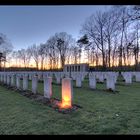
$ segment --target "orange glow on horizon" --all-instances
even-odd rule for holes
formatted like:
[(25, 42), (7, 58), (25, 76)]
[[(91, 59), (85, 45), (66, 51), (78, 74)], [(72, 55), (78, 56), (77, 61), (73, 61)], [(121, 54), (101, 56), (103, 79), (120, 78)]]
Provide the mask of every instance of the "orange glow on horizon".
[[(21, 61), (17, 60), (17, 61), (14, 59), (9, 59), (5, 64), (5, 66), (3, 62), (2, 64), (2, 67), (8, 68), (11, 67), (24, 68), (25, 66), (23, 62), (24, 61)], [(49, 62), (44, 61), (44, 64), (43, 69), (45, 69), (49, 70), (50, 68), (54, 69), (57, 68), (61, 68), (60, 61), (57, 66), (54, 67), (54, 66), (51, 67), (49, 63)], [(86, 59), (84, 59), (84, 55), (83, 58), (82, 56), (80, 62), (79, 60), (77, 64), (85, 63), (89, 64), (89, 66), (93, 66), (93, 67), (95, 66), (96, 68), (96, 63), (95, 61), (97, 60), (90, 62), (89, 60), (89, 63), (87, 63)], [(36, 68), (36, 64), (34, 60), (32, 59), (31, 59), (27, 67), (30, 68)], [(126, 60), (126, 65), (129, 66), (129, 65), (132, 66), (135, 64), (135, 61), (133, 57), (131, 57), (133, 58), (129, 60), (131, 61)], [(111, 68), (113, 65), (115, 66), (119, 66), (119, 61), (117, 57), (114, 62), (114, 64), (112, 59), (111, 60)], [(98, 62), (98, 66), (102, 66), (102, 59), (100, 58)], [(70, 64), (74, 64), (73, 61), (70, 61), (67, 63), (67, 60), (65, 64)], [(41, 63), (39, 61), (38, 65), (40, 71), (41, 68)], [(124, 67), (125, 65), (124, 60), (123, 59), (122, 64)], [(140, 62), (140, 59), (139, 60)], [(108, 67), (108, 64), (107, 65)]]

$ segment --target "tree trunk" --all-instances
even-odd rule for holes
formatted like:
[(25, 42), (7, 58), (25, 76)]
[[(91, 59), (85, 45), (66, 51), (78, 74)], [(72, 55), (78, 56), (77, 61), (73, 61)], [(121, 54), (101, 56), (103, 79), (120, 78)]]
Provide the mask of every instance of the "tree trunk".
[(44, 60), (44, 58), (42, 58), (41, 61), (41, 70), (43, 70)]
[(111, 51), (110, 38), (108, 41), (108, 49), (109, 47), (108, 56), (108, 63), (109, 69), (111, 67), (111, 63), (110, 65), (111, 61), (110, 63), (111, 59)]
[(106, 62), (105, 58), (105, 54), (102, 50), (102, 58), (103, 56), (102, 60), (103, 66), (103, 70), (106, 70)]

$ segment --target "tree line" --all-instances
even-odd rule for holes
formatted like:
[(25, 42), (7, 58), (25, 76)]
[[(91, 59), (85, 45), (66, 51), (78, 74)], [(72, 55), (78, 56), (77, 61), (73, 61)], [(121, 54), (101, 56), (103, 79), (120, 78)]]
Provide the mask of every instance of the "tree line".
[(57, 33), (50, 37), (45, 43), (41, 43), (38, 45), (34, 44), (30, 46), (26, 49), (21, 49), (16, 51), (12, 51), (7, 57), (7, 63), (11, 64), (11, 61), (13, 61), (16, 67), (22, 67), (27, 68), (31, 67), (31, 63), (35, 63), (36, 69), (46, 70), (44, 69), (54, 69), (63, 68), (64, 65), (72, 63), (75, 64), (84, 62), (83, 60), (91, 66), (98, 67), (100, 66), (102, 70), (110, 69), (118, 67), (121, 70), (124, 66), (128, 67), (133, 65), (135, 70), (139, 70), (139, 51), (140, 37), (139, 33), (140, 25), (140, 6), (117, 6), (112, 6), (109, 10), (105, 11), (100, 10), (86, 19), (82, 26), (80, 33), (81, 33), (81, 37), (77, 40), (73, 38), (69, 33), (63, 32)]

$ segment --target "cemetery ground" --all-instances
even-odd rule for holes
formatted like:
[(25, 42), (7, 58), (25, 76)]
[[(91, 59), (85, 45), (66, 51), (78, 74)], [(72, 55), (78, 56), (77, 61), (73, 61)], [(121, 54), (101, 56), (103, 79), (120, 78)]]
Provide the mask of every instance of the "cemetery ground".
[[(67, 114), (63, 114), (58, 112), (52, 108), (21, 95), (17, 92), (6, 88), (7, 87), (0, 86), (0, 134), (46, 134), (106, 134), (140, 134), (140, 83), (134, 82), (130, 85), (126, 86), (124, 82), (120, 81), (119, 82), (116, 87), (117, 92), (114, 93), (109, 91), (104, 90), (105, 88), (105, 83), (103, 84), (97, 83), (97, 90), (91, 90), (88, 85), (88, 80), (86, 79), (82, 84), (82, 88), (76, 88), (74, 85), (73, 98), (73, 103), (82, 107), (72, 112)], [(53, 98), (57, 98), (61, 100), (61, 85), (57, 85), (53, 82)], [(39, 93), (43, 95), (43, 83), (39, 82)], [(31, 88), (31, 81), (29, 85), (30, 90)]]

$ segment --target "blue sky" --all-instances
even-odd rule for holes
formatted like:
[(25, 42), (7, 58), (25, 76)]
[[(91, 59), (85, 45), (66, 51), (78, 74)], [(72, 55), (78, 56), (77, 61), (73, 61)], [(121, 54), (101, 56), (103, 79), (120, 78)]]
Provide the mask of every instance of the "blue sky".
[(14, 51), (22, 48), (26, 48), (31, 45), (35, 43), (38, 44), (46, 42), (49, 37), (53, 35), (57, 32), (66, 32), (71, 35), (75, 38), (79, 38), (80, 34), (81, 25), (86, 21), (84, 20), (92, 14), (99, 10), (107, 10), (110, 6), (99, 5), (99, 6), (95, 5), (91, 6), (82, 6), (71, 5), (67, 6), (0, 6), (0, 33), (7, 35), (8, 39), (10, 39), (14, 47)]

